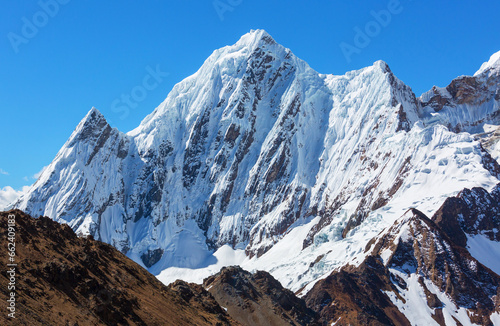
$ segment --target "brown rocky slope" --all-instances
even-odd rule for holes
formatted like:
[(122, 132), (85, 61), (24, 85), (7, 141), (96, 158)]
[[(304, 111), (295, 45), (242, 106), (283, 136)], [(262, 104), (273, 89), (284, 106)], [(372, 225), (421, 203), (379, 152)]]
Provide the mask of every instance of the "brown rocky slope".
[(200, 286), (179, 281), (169, 287), (165, 286), (152, 275), (110, 245), (87, 238), (77, 237), (68, 225), (61, 225), (45, 217), (35, 219), (18, 210), (0, 213), (0, 228), (2, 247), (0, 258), (3, 266), (0, 278), (0, 300), (5, 303), (11, 292), (8, 288), (9, 279), (5, 271), (8, 262), (7, 239), (7, 222), (9, 214), (15, 215), (15, 263), (17, 263), (15, 280), (16, 308), (15, 319), (9, 318), (6, 309), (0, 316), (0, 325), (172, 325), (234, 325), (238, 323), (231, 319), (210, 294)]
[(316, 313), (307, 307), (305, 301), (296, 297), (294, 293), (287, 289), (283, 288), (281, 284), (268, 273), (263, 271), (258, 271), (253, 274), (244, 270), (237, 266), (225, 267), (218, 273), (205, 279), (203, 285), (228, 312), (235, 319), (242, 324), (251, 326), (256, 325), (319, 325)]

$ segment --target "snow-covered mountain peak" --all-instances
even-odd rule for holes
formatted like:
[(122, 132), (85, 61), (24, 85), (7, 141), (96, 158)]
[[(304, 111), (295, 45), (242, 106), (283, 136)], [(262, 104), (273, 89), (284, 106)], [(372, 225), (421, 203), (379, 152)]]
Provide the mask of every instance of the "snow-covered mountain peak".
[(265, 30), (252, 30), (248, 33), (243, 35), (235, 44), (226, 46), (214, 51), (210, 57), (205, 62), (198, 72), (205, 70), (202, 68), (213, 68), (214, 64), (230, 63), (234, 61), (238, 62), (242, 60), (248, 60), (255, 51), (262, 52), (278, 57), (284, 52), (290, 53), (291, 51), (275, 41)]
[(96, 108), (94, 107), (92, 107), (89, 111), (85, 117), (86, 118), (91, 117), (89, 116), (95, 117), (102, 116), (101, 112)]
[(494, 70), (499, 70), (500, 68), (500, 50), (492, 55), (488, 61), (483, 63), (480, 68), (474, 75), (475, 76), (479, 75), (489, 70), (496, 69)]
[(400, 80), (396, 77), (386, 62), (382, 60), (376, 60), (372, 65), (356, 70), (349, 71), (343, 76), (328, 75), (327, 80), (330, 79), (337, 83), (339, 77), (344, 78), (342, 77), (352, 78), (358, 76), (364, 76), (361, 81), (363, 83), (367, 83), (374, 79), (378, 78), (387, 79), (388, 85), (392, 88), (392, 91), (396, 91), (398, 89), (405, 92), (413, 93), (410, 87), (406, 85)]
[(240, 39), (236, 44), (237, 45), (241, 45), (254, 46), (258, 44), (272, 44), (276, 43), (270, 34), (268, 34), (265, 30), (261, 29), (256, 29), (258, 30), (252, 30), (248, 33), (243, 35)]
[(81, 139), (87, 139), (91, 134), (96, 136), (105, 129), (110, 126), (102, 114), (94, 107), (93, 107), (80, 122), (74, 131), (69, 140), (76, 138)]
[(263, 49), (267, 52), (272, 52), (276, 53), (281, 52), (286, 49), (282, 45), (278, 44), (265, 30), (253, 30), (248, 33), (243, 35), (235, 44), (226, 46), (214, 51), (210, 57), (205, 62), (204, 66), (208, 65), (210, 66), (217, 62), (224, 62), (228, 60), (245, 59), (257, 49)]
[(80, 124), (86, 124), (105, 119), (101, 112), (96, 108), (94, 107), (93, 106), (81, 121)]
[(278, 85), (290, 83), (295, 79), (310, 79), (303, 85), (308, 85), (312, 80), (318, 85), (324, 83), (317, 72), (310, 68), (308, 64), (294, 55), (290, 50), (279, 44), (264, 30), (253, 30), (240, 38), (235, 44), (223, 47), (213, 52), (196, 73), (176, 84), (163, 103), (144, 119), (139, 127), (131, 131), (128, 135), (136, 138), (137, 145), (141, 152), (145, 152), (152, 146), (158, 143), (157, 137), (163, 138), (165, 134), (174, 135), (181, 125), (168, 123), (172, 121), (183, 121), (183, 128), (189, 128), (209, 106), (213, 109), (219, 107), (234, 110), (233, 105), (237, 104), (239, 96), (249, 96), (248, 91), (257, 93), (259, 97), (265, 96), (265, 92), (269, 92), (274, 84)]
[[(500, 51), (491, 56), (488, 62), (484, 63), (474, 76), (461, 76), (456, 78), (446, 87), (434, 87), (419, 98), (421, 104), (422, 114), (421, 118), (426, 126), (437, 124), (445, 125), (450, 129), (456, 132), (465, 131), (476, 134), (482, 134), (486, 132), (482, 137), (488, 136), (489, 132), (483, 128), (488, 129), (488, 125), (498, 125), (499, 119), (500, 88), (498, 87), (500, 79)], [(491, 142), (484, 140), (485, 147), (496, 157), (495, 142), (494, 137)]]
[(378, 68), (382, 70), (382, 72), (387, 73), (389, 72), (392, 73), (390, 69), (388, 64), (384, 61), (382, 60), (378, 60), (373, 63), (373, 67), (374, 67)]

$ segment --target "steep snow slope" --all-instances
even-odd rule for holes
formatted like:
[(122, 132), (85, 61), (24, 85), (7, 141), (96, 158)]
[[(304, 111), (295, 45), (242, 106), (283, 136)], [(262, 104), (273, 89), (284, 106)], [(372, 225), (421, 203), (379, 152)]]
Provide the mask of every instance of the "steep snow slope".
[[(439, 123), (429, 123), (427, 108), (416, 99), (410, 88), (396, 78), (384, 62), (340, 76), (319, 74), (260, 29), (244, 35), (236, 44), (214, 51), (198, 71), (175, 86), (163, 103), (134, 130), (126, 134), (111, 128), (96, 109), (91, 110), (32, 188), (15, 205), (34, 215), (45, 215), (113, 245), (144, 266), (167, 282), (179, 275), (203, 275), (220, 260), (221, 250), (228, 252), (227, 244), (235, 250), (233, 259), (249, 269), (267, 269), (286, 286), (296, 290), (352, 260), (361, 262), (366, 243), (412, 206), (432, 215), (447, 198), (467, 187), (480, 186), (490, 190), (497, 182), (495, 164), (469, 133), (453, 133)], [(486, 98), (490, 98), (498, 83), (487, 86)], [(490, 82), (490, 77), (481, 77), (478, 82)]]

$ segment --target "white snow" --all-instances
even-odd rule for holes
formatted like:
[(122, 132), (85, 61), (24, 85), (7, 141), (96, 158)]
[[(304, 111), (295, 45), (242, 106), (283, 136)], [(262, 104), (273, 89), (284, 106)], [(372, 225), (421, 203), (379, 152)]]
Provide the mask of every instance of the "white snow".
[(227, 266), (240, 265), (247, 259), (243, 250), (233, 250), (229, 245), (224, 245), (213, 254), (217, 262), (204, 268), (195, 269), (174, 267), (167, 268), (160, 272), (157, 276), (158, 279), (165, 284), (169, 284), (178, 279), (181, 279), (188, 282), (192, 282), (201, 284), (204, 278), (206, 278), (214, 274), (219, 272), (221, 268)]
[[(418, 281), (419, 275), (413, 273), (408, 275), (399, 271), (394, 269), (390, 269), (391, 273), (395, 274), (404, 279), (407, 284), (407, 289), (400, 288), (398, 284), (394, 283), (404, 300), (404, 301), (398, 299), (394, 292), (388, 291), (384, 292), (414, 326), (439, 325), (432, 317), (436, 308), (430, 308), (427, 304), (426, 296), (424, 290)], [(430, 292), (437, 295), (438, 299), (443, 303), (442, 310), (446, 325), (457, 325), (454, 318), (460, 322), (463, 326), (475, 325), (470, 320), (467, 309), (461, 307), (457, 307), (448, 296), (440, 291), (431, 281), (424, 279), (424, 283)]]
[(396, 270), (391, 270), (392, 273), (397, 274), (405, 280), (407, 284), (407, 290), (399, 289), (404, 301), (398, 299), (394, 292), (388, 291), (383, 293), (389, 296), (394, 305), (401, 311), (414, 326), (437, 325), (439, 324), (431, 317), (434, 312), (427, 304), (425, 293), (418, 281), (418, 275), (412, 274), (408, 277), (407, 275)]
[(331, 326), (333, 326), (337, 325), (337, 324), (341, 319), (341, 317), (340, 317), (334, 322), (332, 322)]
[(496, 326), (500, 325), (500, 313), (498, 312), (494, 312), (496, 313), (493, 313), (490, 317), (491, 322)]
[(462, 307), (457, 307), (453, 301), (451, 300), (449, 296), (439, 290), (435, 284), (428, 280), (424, 280), (425, 285), (426, 285), (430, 292), (436, 294), (438, 298), (443, 304), (443, 313), (445, 320), (446, 325), (456, 325), (454, 318), (458, 320), (461, 324), (465, 326), (472, 325), (478, 325), (471, 322), (469, 316), (468, 310)]
[(475, 76), (479, 75), (480, 74), (491, 68), (499, 68), (500, 66), (500, 51), (499, 51), (495, 53), (494, 53), (487, 62), (483, 63), (480, 68), (474, 75)]
[(467, 235), (467, 248), (473, 257), (496, 273), (500, 275), (500, 243), (496, 241), (492, 241), (484, 235), (480, 234), (475, 235)]

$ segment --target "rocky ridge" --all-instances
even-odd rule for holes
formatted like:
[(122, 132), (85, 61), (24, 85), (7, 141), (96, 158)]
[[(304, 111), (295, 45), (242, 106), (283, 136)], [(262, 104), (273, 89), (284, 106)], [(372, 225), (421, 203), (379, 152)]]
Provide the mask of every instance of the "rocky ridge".
[(228, 313), (243, 325), (320, 325), (316, 313), (312, 310), (308, 308), (303, 300), (296, 297), (294, 293), (282, 287), (282, 285), (267, 272), (259, 271), (253, 274), (246, 271), (236, 266), (225, 267), (218, 273), (204, 280), (203, 285), (214, 297), (220, 305), (226, 308)]

